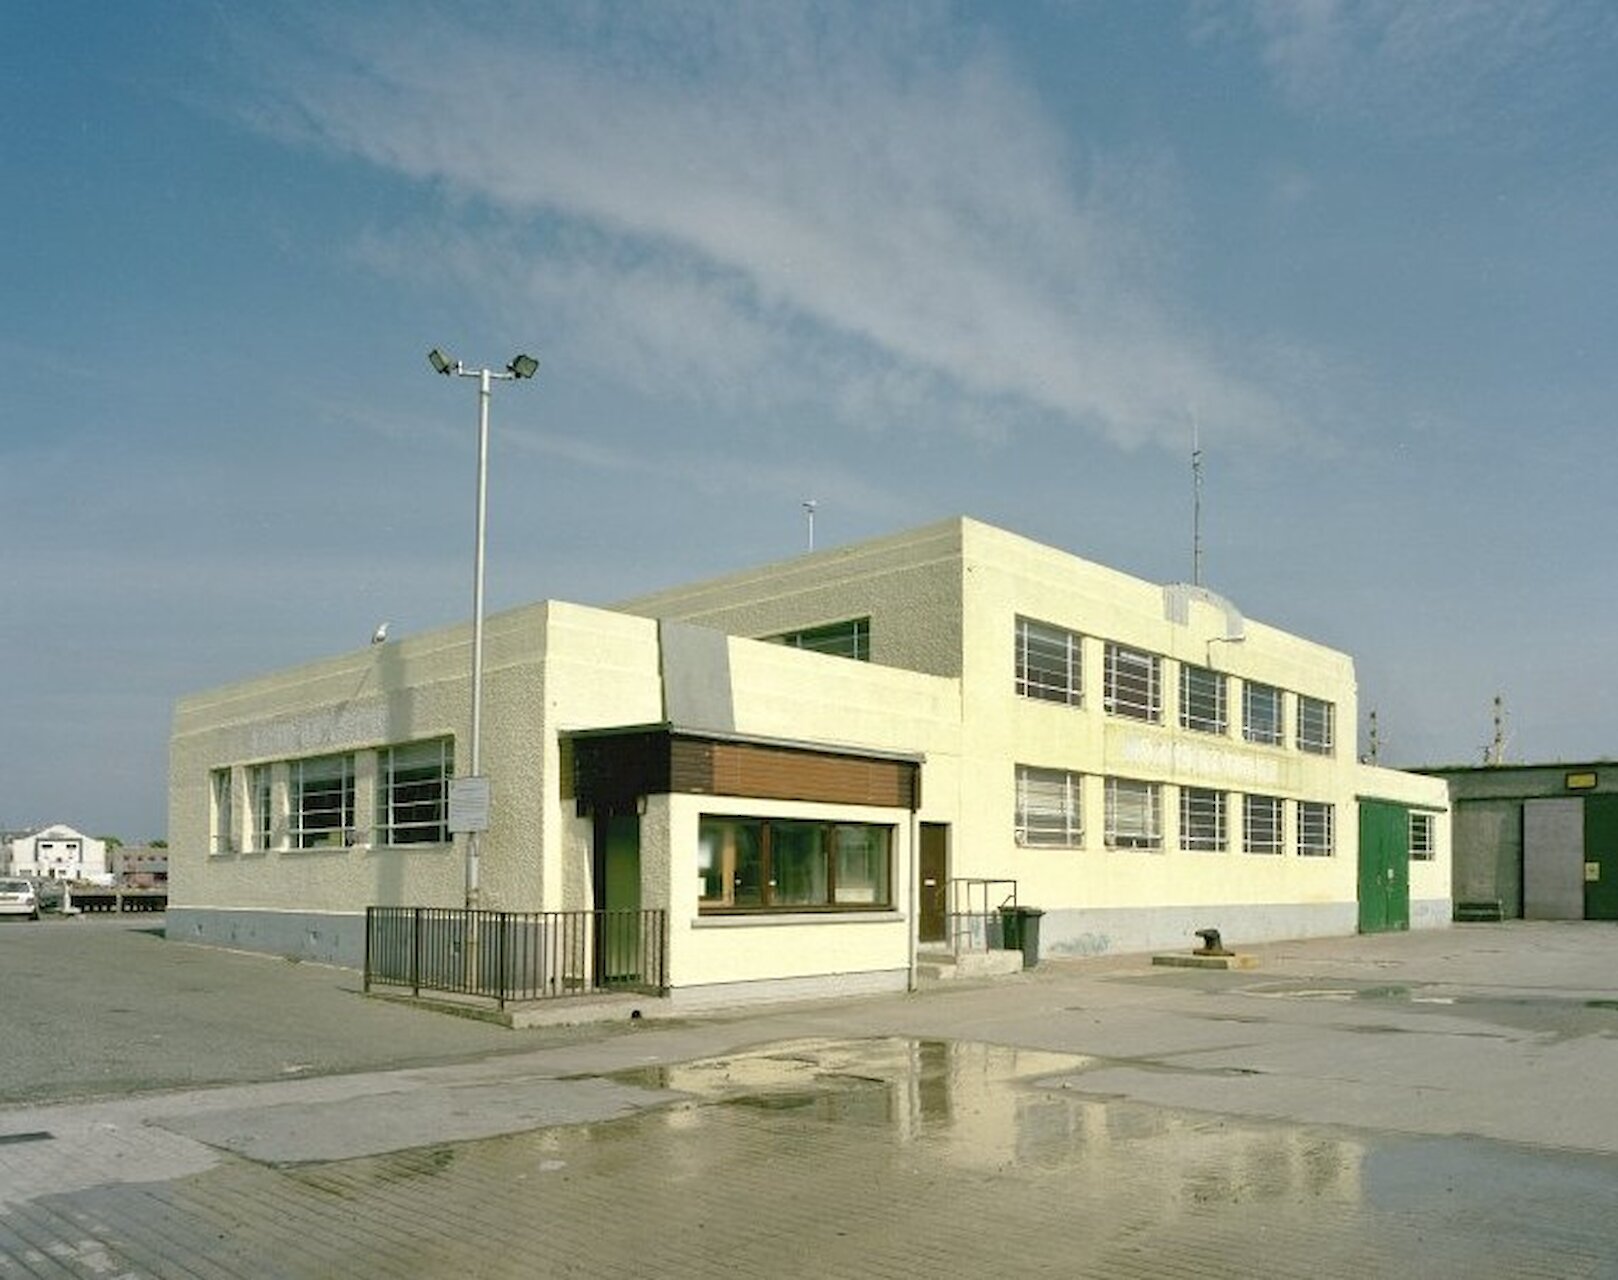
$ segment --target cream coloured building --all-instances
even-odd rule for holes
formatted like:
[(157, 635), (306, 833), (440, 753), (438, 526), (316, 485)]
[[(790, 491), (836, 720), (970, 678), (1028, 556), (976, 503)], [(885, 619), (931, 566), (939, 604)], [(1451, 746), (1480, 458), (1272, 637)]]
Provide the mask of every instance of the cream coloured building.
[[(480, 906), (509, 911), (657, 910), (666, 924), (666, 984), (677, 1003), (904, 987), (919, 948), (944, 945), (974, 891), (1041, 909), (1043, 955), (1190, 947), (1194, 928), (1217, 927), (1233, 943), (1449, 922), (1448, 791), (1440, 781), (1358, 764), (1355, 672), (1348, 656), (1246, 618), (1202, 588), (1153, 585), (978, 522), (959, 519), (597, 609), (551, 601), (497, 615), (486, 623), (483, 765), (492, 798), (480, 859)], [(470, 627), (407, 638), (183, 699), (175, 713), (171, 780), (171, 936), (359, 963), (366, 906), (460, 906), (465, 899), (465, 837), (448, 831), (445, 798), (468, 751)]]

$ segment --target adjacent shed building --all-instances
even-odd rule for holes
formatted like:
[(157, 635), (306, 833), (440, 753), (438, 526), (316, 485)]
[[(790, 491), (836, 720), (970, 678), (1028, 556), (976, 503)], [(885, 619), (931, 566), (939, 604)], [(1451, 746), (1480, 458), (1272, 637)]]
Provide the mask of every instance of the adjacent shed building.
[(1618, 762), (1599, 761), (1590, 763), (1437, 767), (1420, 771), (1448, 782), (1453, 812), (1453, 895), (1460, 918), (1618, 919)]

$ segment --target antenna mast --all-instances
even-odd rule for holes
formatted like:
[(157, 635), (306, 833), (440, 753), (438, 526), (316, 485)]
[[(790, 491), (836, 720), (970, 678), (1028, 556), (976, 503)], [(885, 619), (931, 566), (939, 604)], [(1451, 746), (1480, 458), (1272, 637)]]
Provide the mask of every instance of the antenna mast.
[(1197, 416), (1193, 410), (1191, 415), (1192, 437), (1191, 461), (1193, 484), (1193, 585), (1200, 587), (1203, 583), (1203, 556), (1201, 532), (1202, 452), (1200, 448)]
[(1505, 730), (1505, 713), (1502, 695), (1497, 694), (1493, 700), (1494, 713), (1493, 718), (1494, 733), (1492, 742), (1485, 752), (1485, 764), (1492, 766), (1502, 766), (1505, 762), (1505, 754), (1507, 743), (1507, 736)]
[(807, 550), (813, 552), (815, 544), (815, 514), (819, 503), (814, 499), (803, 500), (801, 505), (806, 515), (807, 527)]

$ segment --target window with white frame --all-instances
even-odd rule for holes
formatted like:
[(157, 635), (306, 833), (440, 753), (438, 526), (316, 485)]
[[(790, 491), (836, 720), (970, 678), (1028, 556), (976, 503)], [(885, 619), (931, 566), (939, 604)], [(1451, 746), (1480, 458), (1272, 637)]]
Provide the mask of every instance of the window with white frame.
[(1329, 857), (1334, 855), (1334, 806), (1328, 803), (1300, 801), (1297, 806), (1297, 851), (1300, 856)]
[(1284, 740), (1283, 715), (1283, 695), (1280, 689), (1270, 685), (1254, 682), (1245, 682), (1243, 686), (1243, 737), (1247, 742), (1279, 746)]
[(1105, 786), (1105, 842), (1109, 848), (1156, 849), (1161, 848), (1161, 786), (1156, 783), (1108, 777)]
[(1224, 673), (1183, 663), (1180, 669), (1180, 705), (1179, 718), (1181, 727), (1191, 731), (1224, 735), (1227, 730), (1226, 688), (1227, 680)]
[(1190, 851), (1226, 851), (1228, 842), (1227, 831), (1226, 796), (1222, 791), (1209, 789), (1182, 787), (1180, 791), (1180, 848)]
[(1021, 845), (1041, 847), (1077, 847), (1083, 843), (1080, 775), (1070, 771), (1018, 765), (1016, 769), (1016, 794), (1015, 839)]
[(236, 851), (233, 807), (232, 772), (230, 768), (214, 769), (210, 776), (211, 805), (210, 838), (210, 851), (215, 854), (224, 854)]
[(1299, 694), (1297, 708), (1297, 745), (1300, 750), (1316, 754), (1331, 754), (1334, 748), (1334, 703)]
[(300, 849), (343, 847), (353, 843), (355, 788), (354, 756), (350, 753), (291, 761), (289, 768), (290, 811), (293, 847)]
[(453, 775), (453, 747), (450, 739), (445, 738), (385, 748), (378, 752), (376, 840), (383, 845), (404, 845), (449, 842), (447, 826), (449, 782)]
[(1109, 713), (1134, 719), (1155, 722), (1161, 720), (1160, 659), (1154, 654), (1109, 642), (1104, 650), (1104, 709)]
[(1412, 811), (1409, 815), (1409, 858), (1414, 861), (1430, 861), (1436, 859), (1435, 833), (1436, 825), (1435, 814)]
[(1279, 797), (1263, 795), (1244, 795), (1243, 800), (1243, 850), (1251, 854), (1278, 855), (1284, 853), (1283, 802)]
[(1078, 633), (1018, 616), (1016, 623), (1016, 692), (1022, 696), (1074, 706), (1082, 705), (1082, 640)]
[(251, 765), (248, 770), (248, 799), (250, 811), (250, 847), (256, 851), (266, 851), (272, 847), (273, 833), (272, 798), (272, 770), (269, 764)]

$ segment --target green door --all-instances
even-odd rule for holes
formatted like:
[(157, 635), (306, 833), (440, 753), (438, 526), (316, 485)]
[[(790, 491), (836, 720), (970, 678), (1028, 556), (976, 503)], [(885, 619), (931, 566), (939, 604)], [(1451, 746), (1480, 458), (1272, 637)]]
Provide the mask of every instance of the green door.
[(1407, 929), (1409, 925), (1409, 814), (1404, 806), (1378, 801), (1361, 801), (1359, 808), (1359, 929), (1363, 934)]
[(596, 948), (598, 982), (631, 982), (641, 977), (641, 884), (640, 877), (639, 818), (633, 814), (614, 814), (597, 822), (598, 862), (597, 904), (602, 910)]
[(1584, 917), (1595, 920), (1618, 920), (1618, 795), (1588, 795), (1584, 802)]

